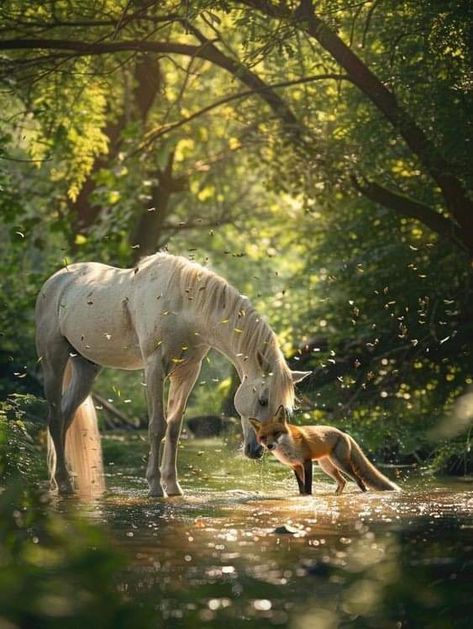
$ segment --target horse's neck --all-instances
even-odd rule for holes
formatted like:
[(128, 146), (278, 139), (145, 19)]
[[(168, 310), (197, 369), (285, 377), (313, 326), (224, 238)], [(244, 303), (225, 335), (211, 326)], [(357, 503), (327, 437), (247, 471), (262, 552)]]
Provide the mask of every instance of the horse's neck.
[(261, 371), (257, 358), (256, 351), (245, 355), (237, 350), (228, 335), (220, 331), (211, 324), (206, 329), (208, 333), (207, 342), (211, 347), (224, 355), (235, 367), (241, 380), (245, 374), (247, 377), (257, 376)]
[[(250, 378), (255, 378), (261, 376), (262, 370), (261, 365), (258, 359), (258, 353), (266, 354), (266, 347), (252, 347), (251, 351), (243, 352), (232, 336), (235, 334), (244, 334), (245, 330), (235, 329), (228, 329), (230, 322), (211, 320), (207, 324), (201, 334), (209, 345), (227, 357), (233, 363), (241, 379), (245, 375)], [(274, 369), (278, 368), (275, 362)]]

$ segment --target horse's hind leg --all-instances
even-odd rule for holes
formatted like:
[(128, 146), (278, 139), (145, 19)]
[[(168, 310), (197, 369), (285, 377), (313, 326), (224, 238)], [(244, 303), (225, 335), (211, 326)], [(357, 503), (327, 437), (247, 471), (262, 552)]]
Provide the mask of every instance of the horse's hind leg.
[(71, 353), (70, 362), (72, 366), (72, 377), (68, 386), (64, 393), (62, 401), (61, 408), (65, 424), (65, 434), (72, 423), (76, 411), (89, 394), (93, 383), (96, 377), (102, 368), (79, 355)]
[(167, 495), (182, 495), (183, 492), (177, 480), (177, 451), (178, 441), (181, 429), (183, 416), (189, 395), (195, 383), (201, 368), (201, 360), (196, 363), (189, 363), (173, 372), (170, 377), (171, 382), (170, 386), (167, 409), (167, 425), (162, 463), (161, 469), (162, 479)]
[(64, 371), (69, 357), (70, 347), (67, 341), (60, 335), (51, 340), (46, 338), (38, 339), (37, 345), (43, 371), (45, 396), (49, 404), (49, 415), (48, 420), (49, 430), (55, 449), (55, 465), (49, 464), (60, 493), (72, 493), (73, 489), (70, 477), (66, 466), (65, 455), (65, 424), (61, 406)]

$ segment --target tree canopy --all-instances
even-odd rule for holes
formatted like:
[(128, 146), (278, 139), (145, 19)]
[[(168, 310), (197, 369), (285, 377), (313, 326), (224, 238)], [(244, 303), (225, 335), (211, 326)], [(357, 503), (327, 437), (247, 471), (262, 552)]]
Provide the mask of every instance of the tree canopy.
[(162, 247), (209, 263), (247, 294), (269, 318), (292, 361), (315, 369), (300, 405), (313, 417), (352, 422), (396, 443), (417, 434), (443, 414), (471, 380), (471, 257), (473, 250), (473, 203), (471, 189), (473, 6), (466, 0), (265, 1), (172, 2), (109, 0), (75, 3), (63, 0), (36, 3), (6, 0), (0, 8), (1, 110), (0, 145), (2, 296), (3, 362), (8, 373), (33, 373), (32, 303), (42, 280), (66, 260), (96, 259), (125, 266)]

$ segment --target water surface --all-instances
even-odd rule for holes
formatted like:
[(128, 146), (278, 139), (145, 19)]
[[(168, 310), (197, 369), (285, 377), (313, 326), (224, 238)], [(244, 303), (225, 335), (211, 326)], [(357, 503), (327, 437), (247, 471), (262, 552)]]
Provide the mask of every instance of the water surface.
[(109, 444), (117, 460), (107, 465), (108, 494), (88, 507), (90, 516), (107, 530), (114, 544), (129, 556), (130, 566), (119, 578), (119, 586), (126, 595), (153, 607), (157, 625), (192, 627), (197, 625), (217, 627), (282, 626), (321, 629), (340, 626), (383, 627), (450, 627), (471, 626), (473, 586), (473, 485), (466, 481), (438, 481), (414, 469), (382, 470), (402, 485), (404, 492), (372, 492), (363, 494), (351, 483), (343, 496), (334, 496), (335, 483), (316, 471), (313, 497), (299, 496), (292, 472), (271, 458), (256, 463), (243, 458), (235, 449), (215, 440), (189, 440), (181, 445), (179, 465), (185, 496), (166, 499), (149, 499), (144, 478), (145, 441), (138, 437), (125, 441), (113, 436)]

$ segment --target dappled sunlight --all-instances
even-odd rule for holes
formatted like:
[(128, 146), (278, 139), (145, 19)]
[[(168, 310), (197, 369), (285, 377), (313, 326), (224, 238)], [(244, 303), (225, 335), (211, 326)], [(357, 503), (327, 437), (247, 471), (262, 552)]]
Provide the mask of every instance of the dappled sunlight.
[[(97, 0), (5, 0), (0, 7), (0, 269), (0, 627), (177, 627), (331, 629), (347, 627), (437, 629), (471, 625), (473, 566), (473, 446), (473, 327), (472, 12), (471, 0), (445, 2), (324, 0), (202, 2)], [(356, 449), (356, 441), (381, 473), (376, 475)], [(63, 388), (66, 363), (73, 366), (71, 382)], [(284, 434), (277, 435), (275, 417), (284, 422)], [(343, 473), (358, 481), (344, 486)], [(47, 458), (45, 432), (51, 431)], [(390, 491), (359, 491), (367, 486)]]
[(452, 438), (463, 434), (472, 427), (473, 419), (473, 392), (469, 386), (467, 392), (457, 397), (448, 415), (441, 419), (437, 425), (433, 427), (430, 433), (430, 437), (433, 441)]

